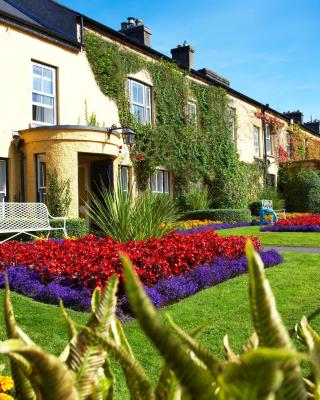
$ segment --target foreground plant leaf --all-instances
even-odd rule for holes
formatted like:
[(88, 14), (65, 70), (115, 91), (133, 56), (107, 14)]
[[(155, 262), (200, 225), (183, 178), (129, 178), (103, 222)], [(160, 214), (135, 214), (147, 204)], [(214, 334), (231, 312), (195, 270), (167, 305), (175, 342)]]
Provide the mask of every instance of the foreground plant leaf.
[(38, 394), (37, 400), (79, 400), (80, 398), (75, 386), (75, 379), (73, 373), (68, 369), (66, 365), (57, 358), (45, 352), (40, 348), (36, 346), (27, 346), (21, 340), (11, 339), (0, 343), (0, 354), (17, 354), (23, 356), (28, 362), (31, 369), (32, 383)]
[(280, 398), (277, 394), (283, 382), (284, 374), (283, 369), (283, 365), (289, 361), (305, 357), (293, 351), (281, 349), (276, 349), (258, 348), (260, 349), (250, 351), (244, 354), (239, 357), (239, 362), (235, 363), (228, 363), (226, 370), (219, 376), (220, 395), (220, 399), (237, 400), (262, 400)]
[[(96, 384), (96, 375), (99, 369), (105, 364), (106, 352), (94, 339), (95, 335), (100, 335), (107, 336), (109, 332), (111, 321), (114, 317), (117, 299), (116, 294), (118, 286), (118, 278), (114, 275), (109, 281), (100, 298), (96, 290), (93, 299), (93, 309), (96, 310), (92, 312), (86, 327), (85, 327), (70, 341), (70, 351), (66, 363), (76, 374), (77, 387), (80, 395), (80, 399), (85, 400), (91, 393)], [(88, 327), (92, 334), (89, 334)]]
[[(266, 277), (263, 264), (259, 255), (255, 250), (250, 240), (246, 246), (246, 252), (248, 260), (249, 284), (249, 294), (251, 313), (255, 329), (259, 339), (260, 347), (280, 348), (292, 350), (294, 347), (288, 332), (283, 323), (276, 306), (276, 302), (269, 283)], [(305, 400), (307, 395), (304, 385), (299, 364), (296, 360), (291, 360), (283, 366), (284, 370), (284, 375), (283, 384), (280, 390), (280, 395), (283, 399), (290, 400)]]
[(304, 316), (301, 321), (296, 327), (296, 330), (300, 339), (307, 347), (309, 351), (311, 361), (311, 365), (315, 380), (314, 390), (314, 394), (316, 399), (320, 399), (320, 337), (312, 328), (308, 323), (307, 318)]
[[(21, 356), (15, 358), (10, 356), (11, 372), (15, 385), (15, 396), (17, 400), (36, 400), (36, 394), (29, 379), (23, 371), (26, 369), (31, 368), (28, 364), (27, 360), (24, 360)], [(7, 276), (5, 276), (5, 297), (4, 302), (5, 314), (5, 318), (7, 333), (9, 339), (20, 339), (25, 342), (27, 338), (24, 336), (22, 340), (21, 336), (22, 336), (17, 325), (11, 301), (10, 295), (10, 291)]]
[(143, 290), (142, 285), (129, 259), (123, 254), (121, 254), (121, 259), (123, 263), (125, 272), (125, 281), (127, 293), (132, 309), (145, 333), (155, 345), (164, 358), (166, 362), (175, 374), (183, 386), (187, 389), (191, 396), (200, 400), (211, 400), (217, 398), (214, 388), (214, 383), (211, 374), (205, 369), (201, 367), (193, 360), (180, 340), (179, 341), (161, 320), (156, 310)]

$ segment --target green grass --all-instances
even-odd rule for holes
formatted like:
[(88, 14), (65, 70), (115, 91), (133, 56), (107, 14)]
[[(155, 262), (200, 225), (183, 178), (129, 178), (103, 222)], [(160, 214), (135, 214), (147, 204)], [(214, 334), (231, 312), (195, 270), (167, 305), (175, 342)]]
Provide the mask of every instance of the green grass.
[(235, 228), (220, 230), (216, 232), (222, 236), (239, 235), (243, 235), (245, 236), (252, 235), (260, 238), (262, 244), (269, 245), (279, 246), (316, 247), (320, 247), (320, 232), (260, 232), (260, 226), (251, 226), (247, 227)]
[[(223, 357), (223, 349), (222, 340), (225, 333), (229, 334), (231, 344), (237, 351), (252, 332), (252, 328), (249, 313), (247, 290), (247, 276), (243, 275), (201, 292), (162, 311), (162, 314), (169, 312), (176, 322), (186, 330), (190, 330), (196, 326), (206, 322), (207, 326), (199, 338), (202, 343), (215, 352), (216, 356)], [(319, 300), (320, 284), (320, 254), (284, 253), (285, 263), (266, 271), (277, 299), (278, 307), (283, 316), (284, 321), (288, 329), (292, 329), (303, 315), (311, 317), (312, 325), (320, 332), (320, 304)], [(35, 341), (46, 349), (57, 354), (63, 349), (67, 339), (65, 326), (60, 316), (60, 312), (57, 307), (38, 303), (12, 292), (12, 298), (18, 322), (22, 327)], [(137, 357), (154, 381), (159, 373), (160, 359), (156, 352), (141, 331), (136, 322), (125, 325), (125, 331)], [(118, 366), (116, 372), (118, 382), (117, 391), (117, 399), (128, 399), (128, 394)], [(72, 316), (79, 322), (85, 322), (86, 314), (71, 312)], [(2, 323), (1, 328), (1, 337), (3, 340), (5, 329)], [(0, 304), (3, 304), (3, 291), (0, 291)]]

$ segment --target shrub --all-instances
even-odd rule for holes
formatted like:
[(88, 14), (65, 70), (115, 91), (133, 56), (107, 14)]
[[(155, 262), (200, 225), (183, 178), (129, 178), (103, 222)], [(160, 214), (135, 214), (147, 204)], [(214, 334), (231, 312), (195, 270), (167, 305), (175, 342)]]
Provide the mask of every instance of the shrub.
[(259, 216), (261, 207), (261, 201), (255, 201), (251, 203), (250, 202), (249, 207), (250, 211), (253, 217), (254, 216)]
[(91, 202), (87, 206), (87, 212), (89, 216), (103, 234), (121, 242), (127, 242), (132, 240), (139, 241), (144, 240), (151, 237), (158, 238), (164, 235), (165, 233), (173, 230), (170, 224), (177, 220), (177, 211), (169, 196), (165, 195), (159, 195), (148, 192), (140, 192), (136, 197), (131, 189), (127, 192), (123, 191), (120, 182), (117, 186), (117, 193), (111, 193), (107, 188), (102, 186), (99, 195), (91, 194)]
[(183, 220), (190, 220), (194, 219), (199, 220), (207, 220), (220, 221), (228, 223), (243, 222), (251, 222), (252, 218), (251, 219), (251, 214), (249, 209), (209, 209), (207, 210), (200, 210), (187, 212), (183, 214)]
[(283, 193), (285, 197), (288, 210), (291, 211), (318, 213), (320, 212), (320, 179), (319, 175), (315, 172), (311, 170), (303, 170), (291, 176), (287, 177), (287, 179), (282, 182)]
[(191, 210), (189, 211), (198, 210), (207, 210), (210, 206), (210, 202), (209, 195), (207, 187), (206, 187), (202, 189), (195, 187), (194, 187), (186, 191), (182, 194), (183, 200), (183, 202), (185, 206), (185, 210)]
[[(78, 238), (86, 236), (88, 234), (88, 230), (85, 219), (81, 218), (71, 218), (66, 221), (66, 225), (68, 237), (76, 237)], [(51, 231), (49, 237), (55, 239), (64, 239), (64, 234), (62, 230), (56, 231)], [(62, 227), (64, 222), (56, 220), (50, 220), (50, 224), (53, 228)], [(42, 231), (37, 233), (40, 237), (48, 235), (48, 231)]]
[(48, 183), (46, 201), (49, 211), (52, 216), (66, 216), (68, 213), (71, 201), (70, 179), (59, 179), (56, 170), (47, 172), (48, 179)]

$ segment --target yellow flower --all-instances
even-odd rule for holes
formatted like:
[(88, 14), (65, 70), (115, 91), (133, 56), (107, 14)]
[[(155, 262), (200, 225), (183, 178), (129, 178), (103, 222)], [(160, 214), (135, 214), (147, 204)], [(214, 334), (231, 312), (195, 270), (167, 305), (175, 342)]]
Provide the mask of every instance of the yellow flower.
[(14, 400), (14, 399), (13, 397), (9, 395), (4, 393), (0, 393), (0, 400)]
[[(14, 387), (14, 383), (13, 379), (9, 376), (0, 376), (0, 392), (6, 392), (10, 390)], [(1, 396), (0, 398), (1, 400)]]

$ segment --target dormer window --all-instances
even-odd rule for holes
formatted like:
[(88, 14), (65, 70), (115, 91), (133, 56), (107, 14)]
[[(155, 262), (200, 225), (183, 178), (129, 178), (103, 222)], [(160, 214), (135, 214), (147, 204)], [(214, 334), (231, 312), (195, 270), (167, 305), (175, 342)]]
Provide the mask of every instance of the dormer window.
[(151, 124), (152, 119), (151, 104), (151, 89), (150, 87), (132, 79), (128, 79), (128, 88), (130, 103), (130, 108), (131, 112), (135, 117), (138, 122), (142, 124)]

